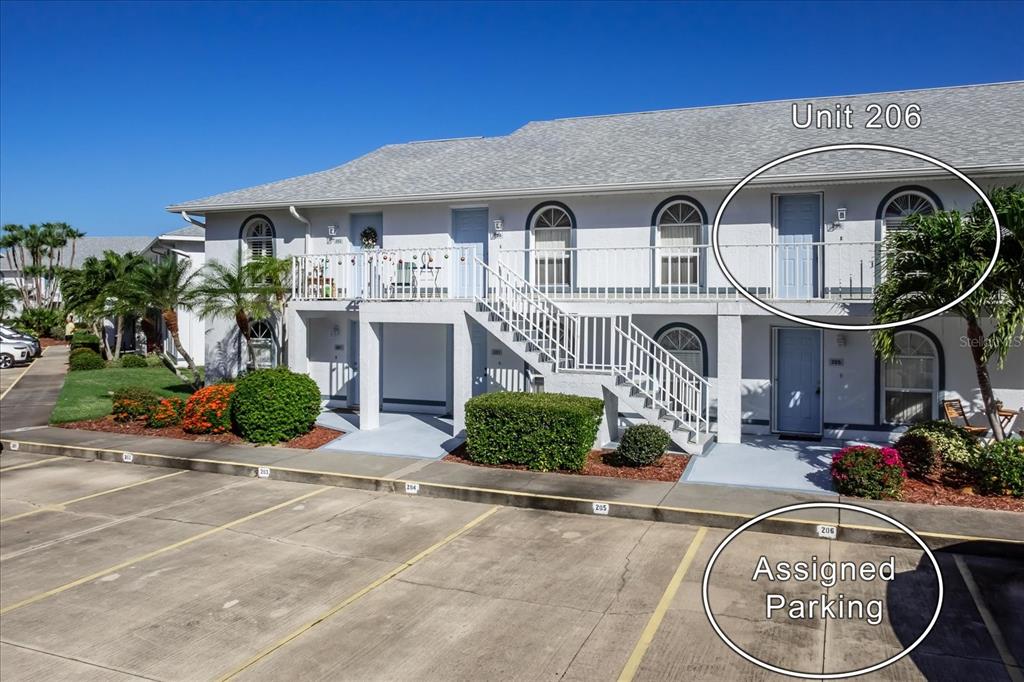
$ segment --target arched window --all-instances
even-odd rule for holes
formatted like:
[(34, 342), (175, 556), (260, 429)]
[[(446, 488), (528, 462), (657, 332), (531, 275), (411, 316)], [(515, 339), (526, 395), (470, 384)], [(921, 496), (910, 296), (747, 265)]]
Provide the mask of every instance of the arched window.
[(659, 283), (663, 286), (684, 285), (697, 285), (699, 280), (699, 247), (702, 242), (704, 215), (702, 209), (693, 201), (686, 199), (670, 199), (662, 204), (656, 213), (655, 224), (655, 242), (658, 252)]
[(241, 237), (243, 245), (243, 256), (247, 261), (262, 257), (274, 256), (274, 228), (270, 220), (262, 216), (253, 216), (244, 223), (241, 232)]
[(656, 342), (690, 369), (702, 377), (706, 375), (705, 359), (706, 353), (703, 340), (698, 332), (687, 325), (679, 324), (672, 324), (659, 331), (655, 338)]
[(252, 345), (255, 352), (256, 369), (270, 368), (277, 365), (277, 348), (273, 324), (267, 321), (261, 320), (255, 322), (251, 325)]
[(899, 331), (895, 335), (896, 356), (890, 361), (883, 361), (884, 422), (892, 424), (904, 424), (933, 419), (937, 411), (940, 356), (935, 344), (924, 334), (914, 331)]
[(534, 284), (543, 287), (557, 287), (570, 285), (572, 278), (572, 230), (575, 226), (575, 220), (568, 208), (562, 204), (551, 203), (539, 206), (531, 212), (528, 226), (532, 234), (533, 246), (533, 262)]
[(906, 188), (896, 190), (888, 195), (883, 201), (879, 209), (879, 216), (883, 223), (886, 231), (902, 229), (906, 220), (912, 215), (926, 215), (934, 213), (941, 209), (936, 196), (923, 188)]

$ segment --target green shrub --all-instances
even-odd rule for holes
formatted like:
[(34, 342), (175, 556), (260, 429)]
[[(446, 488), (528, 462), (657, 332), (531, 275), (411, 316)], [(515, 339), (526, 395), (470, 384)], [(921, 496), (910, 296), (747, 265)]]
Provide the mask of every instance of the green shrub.
[(896, 443), (895, 447), (903, 461), (909, 475), (915, 478), (922, 478), (932, 473), (941, 462), (941, 457), (936, 446), (928, 432), (912, 431), (903, 434)]
[(204, 434), (210, 433), (214, 434), (227, 433), (231, 428), (231, 414), (230, 407), (235, 389), (234, 384), (219, 384), (202, 388), (194, 393), (186, 402), (182, 423), (182, 427), (186, 432)]
[(946, 421), (929, 421), (916, 424), (910, 427), (906, 433), (924, 434), (932, 444), (934, 454), (945, 465), (962, 468), (968, 468), (972, 466), (978, 450), (978, 440), (965, 430)]
[(113, 409), (112, 414), (116, 421), (128, 421), (149, 416), (156, 408), (161, 400), (161, 396), (149, 388), (138, 386), (130, 386), (117, 389), (112, 394)]
[(554, 393), (527, 393), (502, 392), (480, 395), (466, 402), (467, 455), (474, 461), (488, 464), (509, 463), (521, 464), (537, 470), (567, 469), (578, 470), (582, 468), (595, 440), (602, 416), (602, 403), (600, 399)]
[(47, 336), (54, 339), (65, 339), (64, 329), (64, 325), (58, 325), (51, 327), (47, 330)]
[(869, 446), (851, 446), (844, 448), (833, 456), (831, 470), (834, 489), (840, 494), (872, 499), (900, 499), (906, 472), (897, 450), (887, 447), (881, 449)]
[(615, 454), (616, 463), (627, 466), (641, 467), (653, 464), (661, 457), (671, 442), (669, 434), (661, 428), (652, 424), (639, 424), (628, 427), (621, 437), (619, 446)]
[(975, 466), (975, 474), (979, 491), (985, 494), (1008, 494), (1018, 497), (1024, 497), (1024, 440), (1016, 437), (999, 442), (995, 442), (982, 449), (977, 458)]
[(27, 308), (21, 314), (19, 321), (20, 325), (30, 333), (38, 337), (45, 336), (51, 327), (62, 327), (65, 319), (64, 313), (59, 310), (47, 308)]
[(106, 363), (98, 353), (89, 349), (81, 348), (69, 356), (69, 371), (94, 370), (106, 368)]
[(72, 336), (70, 347), (72, 351), (81, 348), (87, 348), (92, 350), (98, 354), (100, 350), (101, 343), (99, 337), (87, 331), (76, 331)]
[(310, 431), (321, 411), (320, 406), (321, 400), (319, 388), (308, 375), (295, 373), (283, 367), (253, 371), (237, 381), (231, 407), (232, 421), (238, 434), (250, 442), (271, 443), (289, 440)]
[(185, 407), (185, 401), (181, 398), (175, 397), (161, 399), (157, 405), (147, 415), (147, 426), (151, 428), (158, 428), (177, 425), (181, 423), (183, 418)]
[(120, 366), (123, 368), (144, 368), (148, 366), (146, 359), (141, 356), (133, 354), (129, 354), (121, 357)]

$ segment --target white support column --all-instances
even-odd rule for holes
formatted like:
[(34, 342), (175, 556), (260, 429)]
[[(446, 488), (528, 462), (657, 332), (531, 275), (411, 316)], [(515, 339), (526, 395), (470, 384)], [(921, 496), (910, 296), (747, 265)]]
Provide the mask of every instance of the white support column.
[(381, 389), (380, 384), (381, 324), (360, 320), (358, 324), (359, 332), (359, 426), (360, 430), (372, 430), (379, 427), (380, 418)]
[(286, 312), (287, 337), (286, 346), (286, 361), (289, 369), (298, 373), (308, 373), (307, 321), (298, 311), (291, 309)]
[(619, 407), (619, 399), (617, 395), (605, 387), (602, 387), (604, 406), (603, 418), (598, 433), (594, 448), (602, 448), (610, 442), (617, 441), (620, 437), (618, 425)]
[(465, 403), (472, 397), (473, 385), (473, 341), (469, 326), (472, 322), (468, 313), (453, 324), (453, 351), (452, 374), (453, 389), (452, 394), (453, 436), (457, 436), (465, 430)]
[(718, 369), (717, 388), (717, 440), (721, 443), (739, 443), (741, 439), (742, 413), (741, 395), (742, 365), (742, 317), (737, 314), (722, 314), (721, 309), (717, 318), (718, 324), (717, 336), (718, 342), (717, 365)]

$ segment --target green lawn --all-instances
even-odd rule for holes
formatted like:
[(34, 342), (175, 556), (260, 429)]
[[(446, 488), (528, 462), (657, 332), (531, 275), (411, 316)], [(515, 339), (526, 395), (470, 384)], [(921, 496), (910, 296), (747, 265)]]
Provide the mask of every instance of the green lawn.
[(51, 423), (59, 423), (99, 418), (108, 415), (112, 411), (111, 390), (128, 386), (145, 386), (167, 396), (187, 397), (191, 392), (190, 386), (182, 383), (171, 371), (162, 366), (138, 369), (106, 368), (108, 369), (69, 372), (50, 419)]

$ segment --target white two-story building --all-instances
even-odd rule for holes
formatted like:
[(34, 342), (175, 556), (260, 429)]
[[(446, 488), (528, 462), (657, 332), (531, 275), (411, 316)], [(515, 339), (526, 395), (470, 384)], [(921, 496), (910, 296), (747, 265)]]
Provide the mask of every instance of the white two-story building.
[[(363, 430), (377, 427), (381, 410), (450, 414), (457, 434), (464, 427), (464, 402), (480, 392), (536, 390), (584, 393), (605, 398), (607, 420), (601, 438), (614, 441), (621, 413), (661, 423), (681, 446), (693, 451), (715, 434), (720, 442), (739, 442), (742, 433), (787, 433), (883, 439), (901, 423), (938, 416), (941, 399), (959, 397), (971, 411), (980, 408), (976, 377), (960, 318), (943, 316), (900, 330), (900, 359), (884, 363), (873, 353), (870, 332), (822, 330), (776, 317), (739, 295), (713, 257), (709, 227), (731, 187), (763, 164), (799, 150), (837, 143), (871, 143), (911, 149), (949, 163), (983, 188), (1024, 183), (1024, 82), (809, 100), (774, 102), (532, 122), (506, 136), (393, 144), (329, 170), (170, 206), (169, 210), (205, 217), (205, 258), (227, 261), (269, 253), (293, 258), (293, 296), (288, 308), (286, 349), (268, 343), (263, 362), (283, 363), (316, 379), (327, 404), (357, 408)], [(968, 210), (979, 197), (966, 183), (926, 161), (888, 152), (838, 151), (788, 161), (755, 179), (730, 202), (720, 224), (721, 257), (746, 290), (786, 311), (820, 320), (853, 324), (870, 322), (884, 236), (915, 211)], [(232, 375), (246, 360), (231, 320), (207, 322), (207, 376)], [(1016, 347), (1003, 368), (991, 367), (996, 394), (1010, 409), (1024, 405), (1024, 350)], [(853, 129), (795, 126), (793, 105), (825, 110), (851, 105)], [(903, 115), (920, 111), (920, 125), (910, 128)], [(267, 323), (257, 335), (271, 337), (279, 332)], [(872, 122), (873, 103), (887, 113)]]

